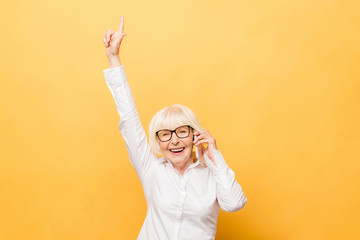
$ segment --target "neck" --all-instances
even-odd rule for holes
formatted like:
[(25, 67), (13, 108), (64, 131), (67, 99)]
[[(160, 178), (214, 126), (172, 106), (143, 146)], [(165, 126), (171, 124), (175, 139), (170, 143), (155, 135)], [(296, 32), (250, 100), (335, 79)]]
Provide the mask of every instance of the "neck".
[(193, 161), (192, 156), (190, 159), (185, 162), (177, 164), (172, 163), (172, 164), (176, 171), (177, 171), (182, 175), (184, 174), (187, 169)]

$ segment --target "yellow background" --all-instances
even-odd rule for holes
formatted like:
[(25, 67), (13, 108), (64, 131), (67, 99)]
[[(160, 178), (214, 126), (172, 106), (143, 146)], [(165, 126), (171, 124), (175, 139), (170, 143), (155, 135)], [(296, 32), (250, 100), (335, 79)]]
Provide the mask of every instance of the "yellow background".
[(162, 1), (83, 1), (17, 0), (2, 2), (0, 10), (1, 49), (0, 98), (0, 240), (87, 240), (136, 239), (146, 214), (146, 204), (140, 183), (128, 159), (124, 143), (118, 130), (118, 117), (112, 97), (105, 83), (102, 70), (108, 67), (102, 40), (107, 28), (117, 29), (121, 14), (125, 16), (125, 34), (120, 55), (143, 123), (146, 129), (154, 113), (165, 106), (180, 103), (192, 108), (202, 123), (214, 136), (228, 164), (232, 168), (248, 199), (246, 207), (237, 213), (220, 213), (217, 235), (218, 240), (259, 239), (289, 240), (316, 239), (359, 239), (360, 165), (360, 44), (360, 2), (339, 0), (317, 1), (310, 0), (254, 1), (206, 1), (202, 0)]

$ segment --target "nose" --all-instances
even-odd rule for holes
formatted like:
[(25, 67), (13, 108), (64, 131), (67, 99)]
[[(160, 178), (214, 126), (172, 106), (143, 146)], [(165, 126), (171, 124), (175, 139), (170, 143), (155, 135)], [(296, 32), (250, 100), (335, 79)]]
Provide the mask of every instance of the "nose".
[(175, 133), (176, 132), (173, 132), (171, 138), (171, 140), (170, 140), (173, 145), (174, 143), (174, 145), (178, 143), (179, 141), (179, 139)]

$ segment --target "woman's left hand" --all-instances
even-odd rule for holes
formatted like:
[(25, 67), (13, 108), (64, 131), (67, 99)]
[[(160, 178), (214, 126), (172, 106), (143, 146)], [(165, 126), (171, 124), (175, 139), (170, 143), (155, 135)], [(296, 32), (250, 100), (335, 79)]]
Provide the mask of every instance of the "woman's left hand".
[[(216, 163), (214, 157), (214, 150), (218, 149), (217, 148), (216, 144), (216, 140), (211, 136), (209, 132), (205, 130), (204, 132), (200, 133), (197, 131), (194, 132), (195, 139), (193, 142), (196, 147), (198, 147), (200, 154), (206, 154), (209, 159), (213, 161), (213, 162), (216, 166)], [(203, 144), (205, 144), (207, 145), (205, 148)]]

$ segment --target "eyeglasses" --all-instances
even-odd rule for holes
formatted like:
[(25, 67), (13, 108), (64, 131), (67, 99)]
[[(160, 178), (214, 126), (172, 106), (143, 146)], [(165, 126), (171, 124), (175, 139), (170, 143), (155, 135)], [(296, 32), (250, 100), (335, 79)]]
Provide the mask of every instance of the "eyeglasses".
[(191, 127), (189, 125), (185, 125), (179, 127), (174, 130), (171, 130), (165, 129), (157, 131), (156, 134), (158, 138), (161, 142), (165, 142), (169, 141), (172, 137), (172, 133), (174, 132), (178, 138), (185, 138), (189, 136)]

